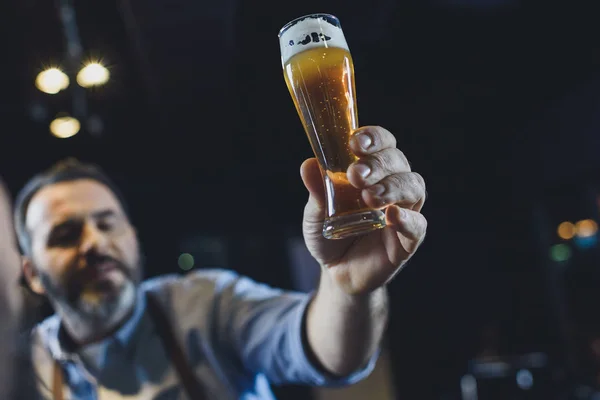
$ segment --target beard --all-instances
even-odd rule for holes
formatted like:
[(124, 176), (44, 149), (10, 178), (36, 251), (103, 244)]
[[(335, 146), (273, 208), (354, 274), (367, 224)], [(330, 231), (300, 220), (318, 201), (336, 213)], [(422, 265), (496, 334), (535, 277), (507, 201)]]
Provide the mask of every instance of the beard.
[(118, 288), (111, 288), (111, 292), (107, 295), (103, 289), (97, 288), (84, 290), (75, 302), (71, 303), (73, 310), (78, 312), (81, 316), (89, 320), (100, 322), (109, 320), (111, 316), (118, 315), (120, 310), (130, 308), (135, 302), (136, 286), (131, 280), (127, 280)]
[[(103, 325), (113, 323), (112, 319), (121, 317), (125, 313), (132, 309), (136, 300), (137, 287), (140, 281), (139, 272), (141, 268), (140, 261), (134, 266), (127, 266), (122, 262), (111, 257), (97, 255), (89, 258), (84, 269), (69, 268), (67, 273), (57, 279), (44, 272), (40, 272), (40, 278), (48, 297), (55, 308), (59, 308), (80, 320), (93, 324)], [(103, 267), (110, 264), (109, 270)]]

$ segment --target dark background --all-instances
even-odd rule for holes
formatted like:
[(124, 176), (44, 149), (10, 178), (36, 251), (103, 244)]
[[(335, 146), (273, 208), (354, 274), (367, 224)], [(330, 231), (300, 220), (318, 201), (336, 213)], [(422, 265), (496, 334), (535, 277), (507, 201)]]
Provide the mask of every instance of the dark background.
[[(84, 130), (72, 139), (60, 140), (51, 136), (47, 125), (57, 111), (70, 111), (73, 89), (52, 96), (41, 93), (34, 86), (35, 75), (46, 65), (63, 65), (66, 46), (56, 1), (14, 0), (4, 2), (0, 14), (3, 43), (0, 67), (0, 170), (14, 194), (33, 173), (68, 155), (99, 163), (114, 177), (126, 193), (148, 257), (148, 275), (179, 271), (177, 260), (181, 252), (195, 253), (197, 267), (218, 264), (278, 286), (293, 288), (287, 261), (286, 239), (298, 236), (307, 193), (299, 177), (299, 164), (312, 154), (282, 77), (277, 36), (279, 28), (294, 17), (318, 11), (338, 15), (354, 58), (361, 125), (380, 124), (395, 134), (400, 148), (427, 181), (429, 198), (423, 211), (429, 221), (428, 238), (410, 264), (391, 285), (392, 309), (389, 339), (396, 392), (404, 399), (439, 399), (457, 395), (460, 378), (484, 346), (484, 330), (497, 332), (494, 346), (501, 355), (545, 352), (559, 371), (576, 371), (565, 333), (562, 292), (564, 268), (596, 264), (595, 248), (558, 266), (548, 258), (549, 246), (557, 242), (555, 228), (562, 221), (598, 217), (596, 186), (600, 169), (600, 47), (594, 2), (482, 0), (267, 1), (113, 0), (74, 3), (84, 56), (101, 58), (112, 74), (107, 86), (86, 92), (90, 115), (100, 116), (105, 128), (98, 136)], [(588, 302), (591, 315), (597, 310)]]

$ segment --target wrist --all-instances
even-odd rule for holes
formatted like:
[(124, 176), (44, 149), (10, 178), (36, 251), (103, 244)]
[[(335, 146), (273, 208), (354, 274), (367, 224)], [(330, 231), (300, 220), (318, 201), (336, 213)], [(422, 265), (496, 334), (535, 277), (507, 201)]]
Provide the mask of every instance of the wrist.
[(353, 292), (349, 292), (344, 289), (343, 285), (339, 284), (326, 268), (322, 268), (321, 277), (317, 293), (315, 297), (322, 298), (331, 304), (353, 308), (363, 306), (369, 306), (374, 304), (372, 303), (385, 303), (385, 299), (387, 299), (387, 290), (385, 286), (379, 287), (371, 291), (357, 293)]

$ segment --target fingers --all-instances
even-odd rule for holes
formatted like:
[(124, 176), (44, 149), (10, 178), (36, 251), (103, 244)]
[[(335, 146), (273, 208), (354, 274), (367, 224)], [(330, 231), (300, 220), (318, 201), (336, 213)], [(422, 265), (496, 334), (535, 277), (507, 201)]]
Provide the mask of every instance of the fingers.
[(350, 183), (354, 186), (361, 189), (375, 184), (390, 175), (398, 173), (411, 171), (408, 161), (402, 152), (399, 149), (395, 148), (387, 148), (370, 155), (362, 158), (354, 163), (348, 168), (347, 175)]
[(375, 153), (387, 148), (396, 148), (396, 139), (392, 133), (381, 127), (377, 126), (367, 126), (359, 129), (355, 132), (351, 138), (350, 143), (351, 150), (359, 157)]
[(350, 144), (351, 148), (360, 159), (351, 165), (347, 171), (348, 179), (353, 186), (363, 190), (363, 198), (369, 207), (380, 208), (393, 204), (397, 204), (408, 209), (419, 211), (422, 207), (426, 198), (425, 183), (422, 177), (417, 173), (411, 172), (411, 167), (406, 157), (396, 146), (396, 140), (393, 134), (381, 127), (375, 126), (369, 126), (358, 129), (351, 139)]
[(421, 213), (414, 211), (401, 208), (397, 206), (390, 206), (386, 211), (386, 225), (392, 227), (398, 232), (415, 243), (410, 248), (406, 250), (410, 253), (414, 252), (419, 245), (424, 239), (427, 228), (427, 220)]
[(416, 211), (420, 211), (425, 201), (426, 193), (425, 182), (421, 175), (415, 172), (400, 172), (386, 177), (377, 183), (362, 190), (362, 195), (365, 202), (369, 207), (376, 208), (382, 208), (394, 204), (407, 209)]

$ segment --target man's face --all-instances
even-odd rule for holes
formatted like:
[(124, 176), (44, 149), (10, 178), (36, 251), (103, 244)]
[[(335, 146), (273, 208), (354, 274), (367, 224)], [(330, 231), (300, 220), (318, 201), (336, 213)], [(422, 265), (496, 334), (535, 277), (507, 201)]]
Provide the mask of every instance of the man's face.
[(62, 306), (64, 312), (75, 313), (85, 320), (104, 321), (133, 307), (136, 289), (141, 274), (140, 255), (136, 234), (124, 212), (122, 206), (112, 191), (104, 185), (90, 178), (48, 185), (35, 194), (28, 207), (26, 218), (26, 227), (31, 239), (31, 258), (32, 269), (37, 276), (44, 292), (54, 304)]

